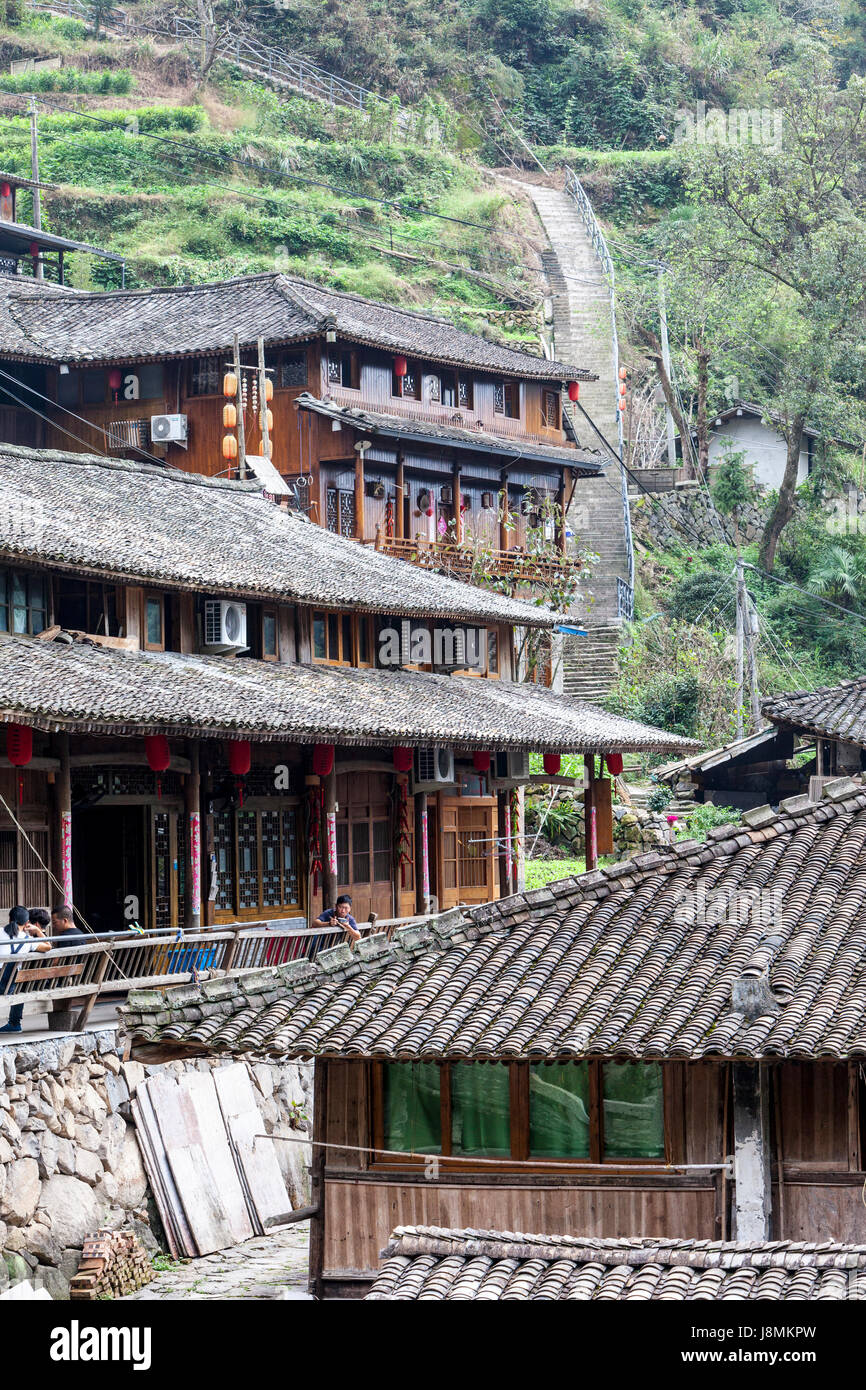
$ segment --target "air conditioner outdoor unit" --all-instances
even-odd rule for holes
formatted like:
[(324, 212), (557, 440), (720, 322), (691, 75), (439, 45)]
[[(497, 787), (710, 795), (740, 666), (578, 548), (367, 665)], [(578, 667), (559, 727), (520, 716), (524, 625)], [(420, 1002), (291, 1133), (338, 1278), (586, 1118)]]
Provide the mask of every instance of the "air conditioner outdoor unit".
[(209, 652), (235, 652), (247, 649), (247, 624), (246, 605), (232, 600), (216, 600), (206, 599), (204, 606), (204, 624), (203, 645)]
[(494, 775), (496, 781), (500, 783), (509, 783), (516, 785), (529, 781), (530, 776), (529, 757), (528, 751), (522, 750), (503, 750), (495, 752)]
[(413, 792), (438, 791), (443, 785), (455, 785), (455, 763), (453, 750), (443, 745), (434, 745), (416, 748), (415, 773), (413, 781)]
[(151, 442), (158, 443), (186, 443), (188, 438), (188, 420), (186, 414), (163, 414), (150, 417)]

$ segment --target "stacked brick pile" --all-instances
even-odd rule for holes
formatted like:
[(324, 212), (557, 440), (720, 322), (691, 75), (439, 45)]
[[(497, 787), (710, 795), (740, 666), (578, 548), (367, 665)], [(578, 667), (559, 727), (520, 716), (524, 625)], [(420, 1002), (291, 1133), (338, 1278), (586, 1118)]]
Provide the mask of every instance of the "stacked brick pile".
[(94, 1300), (100, 1298), (111, 1298), (134, 1292), (150, 1281), (155, 1275), (145, 1250), (135, 1235), (130, 1232), (101, 1230), (85, 1239), (78, 1271), (70, 1282), (70, 1300)]

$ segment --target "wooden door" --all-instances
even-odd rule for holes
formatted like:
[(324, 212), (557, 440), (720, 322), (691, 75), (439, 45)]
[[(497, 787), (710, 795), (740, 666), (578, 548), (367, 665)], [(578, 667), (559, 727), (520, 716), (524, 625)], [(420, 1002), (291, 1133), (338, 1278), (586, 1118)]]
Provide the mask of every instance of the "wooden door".
[(391, 797), (391, 777), (385, 773), (340, 774), (337, 779), (337, 848), (338, 894), (348, 893), (352, 898), (354, 915), (357, 921), (364, 922), (372, 910), (384, 919), (394, 916), (394, 839)]
[(441, 888), (441, 907), (446, 908), (458, 903), (475, 904), (492, 901), (496, 896), (496, 804), (492, 798), (470, 798), (442, 797), (440, 803), (440, 854), (439, 877)]

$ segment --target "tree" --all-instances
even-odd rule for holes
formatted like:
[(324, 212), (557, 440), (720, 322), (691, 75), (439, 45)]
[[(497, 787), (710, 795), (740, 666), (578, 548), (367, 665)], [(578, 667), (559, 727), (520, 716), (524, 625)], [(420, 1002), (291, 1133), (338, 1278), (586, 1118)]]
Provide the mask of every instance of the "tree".
[(726, 441), (723, 453), (712, 488), (712, 495), (718, 509), (725, 515), (729, 515), (733, 520), (735, 545), (739, 548), (739, 522), (743, 510), (753, 499), (755, 491), (751, 470), (745, 464), (745, 451), (732, 451), (730, 441)]
[(764, 321), (763, 346), (769, 351), (762, 373), (766, 384), (765, 401), (786, 444), (786, 464), (778, 497), (765, 526), (760, 549), (761, 565), (772, 570), (780, 535), (794, 513), (794, 496), (806, 422), (828, 438), (838, 436), (842, 416), (850, 436), (852, 415), (862, 432), (862, 409), (852, 405), (866, 386), (866, 370), (861, 347), (863, 314), (866, 309), (866, 216), (864, 212), (864, 176), (866, 172), (866, 80), (853, 75), (844, 89), (837, 86), (829, 57), (816, 45), (807, 65), (768, 75), (769, 92), (782, 117), (782, 136), (778, 144), (742, 143), (695, 147), (688, 157), (687, 183), (694, 200), (707, 199), (715, 215), (706, 220), (707, 257), (726, 257), (732, 274), (746, 274), (762, 287)]

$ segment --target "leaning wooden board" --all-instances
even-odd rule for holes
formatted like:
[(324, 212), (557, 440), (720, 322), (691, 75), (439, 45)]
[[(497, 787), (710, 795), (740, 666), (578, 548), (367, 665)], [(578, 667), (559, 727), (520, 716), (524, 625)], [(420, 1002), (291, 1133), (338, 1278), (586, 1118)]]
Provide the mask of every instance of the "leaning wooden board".
[(210, 1073), (189, 1072), (179, 1080), (163, 1075), (153, 1076), (145, 1083), (151, 1098), (172, 1176), (199, 1255), (209, 1254), (250, 1238), (254, 1233)]
[(244, 1064), (237, 1063), (224, 1067), (218, 1067), (211, 1073), (227, 1131), (233, 1143), (237, 1162), (253, 1207), (257, 1233), (263, 1233), (267, 1228), (268, 1222), (285, 1214), (290, 1205), (284, 1181), (271, 1139), (263, 1138), (264, 1126), (248, 1071)]

